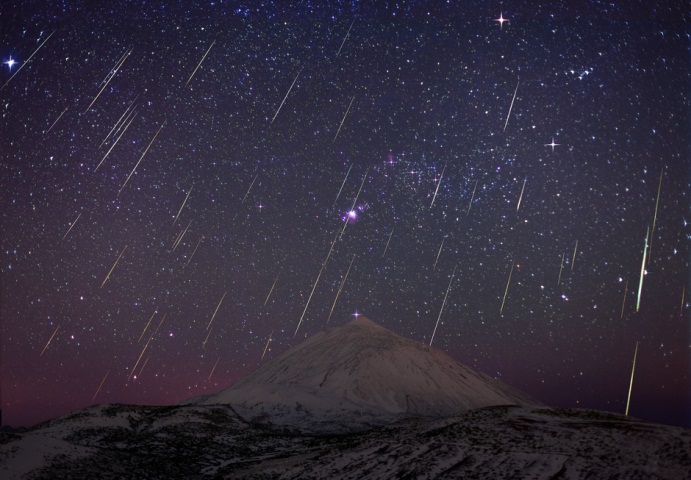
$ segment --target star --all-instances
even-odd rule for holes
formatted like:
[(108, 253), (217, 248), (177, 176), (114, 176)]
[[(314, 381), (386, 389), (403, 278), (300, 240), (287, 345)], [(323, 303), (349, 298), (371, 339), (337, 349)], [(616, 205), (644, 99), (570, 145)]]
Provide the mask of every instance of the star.
[(355, 317), (356, 320), (359, 316), (363, 315), (356, 311), (354, 312), (356, 313), (354, 313), (351, 315)]
[(503, 12), (501, 12), (500, 15), (500, 17), (496, 19), (494, 19), (495, 22), (499, 22), (500, 24), (500, 29), (503, 29), (503, 24), (504, 22), (508, 22), (509, 20), (504, 18), (503, 16)]
[(552, 136), (552, 140), (551, 143), (543, 145), (546, 146), (550, 146), (552, 149), (553, 152), (555, 147), (561, 145), (554, 142), (554, 138)]
[(10, 55), (10, 58), (7, 60), (3, 62), (3, 63), (7, 65), (10, 71), (11, 71), (12, 67), (17, 63)]

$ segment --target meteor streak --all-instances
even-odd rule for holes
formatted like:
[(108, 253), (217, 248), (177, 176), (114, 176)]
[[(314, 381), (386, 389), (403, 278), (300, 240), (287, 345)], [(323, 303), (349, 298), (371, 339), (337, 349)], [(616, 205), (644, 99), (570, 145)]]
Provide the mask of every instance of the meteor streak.
[[(128, 113), (130, 109), (139, 96), (139, 93), (130, 103), (125, 111), (111, 129), (110, 131), (99, 146), (99, 148), (108, 140), (113, 132), (119, 130), (119, 127), (121, 127), (121, 121), (123, 125), (129, 117)], [(123, 117), (125, 119), (123, 122)]]
[(431, 208), (432, 208), (438, 192), (440, 186), (442, 181), (444, 172), (446, 167), (446, 163), (445, 163), (438, 182), (435, 191), (430, 207)]
[(329, 314), (326, 323), (328, 324), (332, 315), (333, 312), (338, 299), (342, 291), (355, 258), (355, 254), (354, 253), (350, 263), (350, 264), (344, 277), (340, 285), (333, 303)]
[(520, 77), (517, 82), (517, 85), (510, 106), (505, 123), (503, 131), (505, 132), (509, 119), (512, 109), (516, 96), (520, 81)]
[(110, 371), (111, 370), (108, 370), (99, 386), (94, 395), (92, 398), (92, 400), (93, 402), (96, 398), (101, 389), (105, 382), (106, 378), (107, 378)]
[(157, 307), (152, 314), (149, 320), (139, 338), (137, 343), (139, 343), (143, 337), (144, 333), (145, 333), (154, 317), (157, 312)]
[(130, 373), (127, 380), (129, 382), (135, 371), (145, 352), (146, 351), (153, 336), (151, 337), (150, 337), (146, 344), (143, 348), (142, 351)]
[(187, 262), (185, 266), (185, 268), (188, 266), (195, 254), (199, 246), (205, 237), (203, 234), (198, 241), (198, 242), (195, 248)]
[(639, 284), (638, 292), (637, 297), (636, 312), (639, 311), (641, 295), (645, 271), (646, 258), (648, 247), (649, 233), (650, 233), (648, 228), (645, 239), (645, 243), (641, 268)]
[(75, 225), (79, 219), (82, 213), (80, 212), (76, 218), (71, 224), (69, 228), (62, 238), (63, 241), (70, 232)]
[(161, 125), (156, 133), (150, 142), (135, 166), (128, 176), (126, 180), (121, 188), (118, 193), (118, 197), (122, 191), (127, 184), (146, 154), (154, 142), (156, 138), (166, 123), (167, 120), (165, 120)]
[(214, 40), (209, 47), (197, 66), (192, 73), (185, 84), (185, 88), (189, 84), (195, 74), (200, 67), (202, 63), (214, 45), (216, 40)]
[(512, 258), (512, 260), (511, 269), (509, 275), (504, 295), (500, 309), (500, 314), (502, 314), (505, 301), (510, 283), (512, 273), (514, 266), (514, 262)]
[[(664, 170), (664, 166), (661, 170), (656, 200), (654, 217), (653, 224), (650, 237), (650, 244), (649, 249), (652, 250), (652, 243), (654, 235), (655, 228), (659, 202), (661, 186)], [(648, 258), (648, 263), (650, 262), (651, 256), (649, 253)]]
[(346, 174), (333, 205), (334, 207), (339, 197), (345, 184), (353, 165), (352, 162)]
[(468, 216), (470, 211), (470, 210), (472, 206), (472, 202), (474, 198), (475, 193), (478, 182), (478, 180), (476, 180), (475, 184), (471, 197), (468, 208), (467, 213)]
[(94, 171), (95, 173), (101, 165), (105, 160), (115, 146), (116, 146), (120, 139), (124, 134), (127, 130), (133, 121), (136, 116), (136, 112), (132, 117), (127, 123), (125, 127), (120, 133), (115, 141), (111, 146), (97, 166)]
[(44, 135), (50, 132), (64, 114), (68, 109), (68, 107), (66, 107), (49, 128), (48, 130), (44, 132)]
[(287, 98), (291, 91), (299, 76), (302, 71), (302, 68), (301, 68), (291, 85), (283, 100), (275, 113), (275, 114), (270, 123), (271, 124), (272, 124), (280, 111)]
[(351, 99), (350, 103), (344, 115), (337, 131), (332, 141), (332, 145), (334, 143), (337, 137), (346, 118), (352, 105), (355, 95), (354, 95)]
[(521, 192), (519, 198), (517, 206), (517, 213), (519, 209), (522, 199), (522, 198), (527, 180), (527, 176), (524, 180), (524, 181)]
[(274, 281), (266, 298), (264, 303), (263, 306), (267, 306), (266, 305), (269, 299), (280, 276), (280, 272), (279, 272)]
[(309, 296), (295, 331), (293, 339), (295, 337), (300, 327), (313, 295), (321, 275), (327, 264), (331, 254), (336, 241), (339, 237), (338, 230), (331, 245), (331, 247), (315, 281), (311, 292)]
[(251, 189), (255, 182), (258, 176), (258, 174), (256, 174), (249, 187), (246, 193), (241, 202), (241, 204), (243, 204), (249, 194)]
[(624, 311), (627, 293), (628, 293), (628, 278), (627, 278), (625, 286), (625, 290), (623, 298), (621, 311), (620, 318), (623, 318)]
[(628, 390), (627, 402), (626, 406), (625, 415), (628, 416), (630, 401), (634, 376), (635, 367), (638, 348), (639, 343), (637, 340), (634, 356), (631, 375), (630, 381), (629, 392)]
[(336, 58), (338, 58), (339, 54), (345, 43), (354, 24), (355, 20), (354, 18), (349, 28), (339, 48), (337, 53)]
[(454, 277), (457, 266), (455, 266), (448, 286), (446, 291), (442, 305), (440, 309), (439, 315), (433, 331), (432, 337), (431, 337), (429, 345), (431, 346), (438, 327), (439, 322), (450, 290)]
[(436, 266), (442, 250), (445, 239), (445, 237), (444, 237), (439, 248), (438, 253), (435, 260), (433, 267), (433, 272), (436, 268)]
[(391, 240), (393, 232), (394, 232), (394, 228), (392, 228), (392, 230), (390, 234), (387, 242), (383, 253), (382, 258), (384, 258), (386, 253), (388, 249), (389, 244)]
[(578, 244), (578, 240), (576, 240), (574, 251), (572, 258), (571, 270), (572, 272), (575, 264), (575, 260), (577, 251)]
[(561, 262), (558, 279), (557, 286), (558, 284), (559, 286), (562, 273), (564, 267), (564, 263), (565, 253), (563, 253), (562, 256)]
[(9, 83), (26, 65), (30, 63), (31, 60), (35, 55), (51, 37), (55, 32), (57, 30), (54, 30), (39, 46), (29, 57), (5, 83), (0, 88), (0, 90), (4, 89)]
[(118, 263), (120, 259), (124, 253), (127, 247), (127, 244), (123, 249), (122, 251), (115, 262), (105, 278), (100, 288), (104, 288), (103, 287), (109, 278), (112, 272)]
[[(348, 211), (353, 211), (355, 208), (358, 199), (360, 194), (363, 187), (369, 171), (369, 167), (368, 167), (362, 181), (358, 191), (356, 195), (350, 210)], [(342, 236), (344, 234), (346, 227), (348, 223), (348, 216), (346, 216), (346, 218), (344, 222), (343, 228), (340, 235)], [(332, 246), (333, 248), (333, 243)]]
[(48, 347), (52, 341), (60, 327), (60, 325), (58, 325), (55, 330), (46, 344), (44, 348), (39, 356), (42, 356), (45, 351)]
[(122, 55), (120, 59), (116, 65), (109, 73), (104, 80), (105, 82), (103, 86), (82, 114), (86, 114), (91, 107), (96, 101), (100, 96), (103, 91), (108, 85), (111, 80), (112, 80), (119, 70), (131, 53), (133, 49), (130, 49)]
[(212, 316), (208, 325), (207, 324), (207, 329), (208, 331), (224, 299), (227, 294), (227, 291), (226, 291), (221, 299), (218, 304)]
[(264, 349), (262, 355), (261, 359), (262, 361), (268, 349), (270, 343), (272, 339), (273, 331), (274, 330), (272, 330), (268, 338)]
[(188, 192), (178, 212), (175, 217), (173, 224), (174, 226), (179, 216), (185, 205), (193, 188), (194, 185), (192, 185), (192, 186)]
[(220, 358), (219, 356), (207, 379), (207, 381), (209, 381), (215, 370), (220, 360)]
[(192, 222), (191, 219), (187, 226), (178, 236), (175, 241), (171, 251), (174, 251), (180, 243), (182, 239), (188, 230)]
[(685, 286), (684, 284), (682, 291), (681, 299), (680, 314), (683, 314), (684, 305), (685, 295)]

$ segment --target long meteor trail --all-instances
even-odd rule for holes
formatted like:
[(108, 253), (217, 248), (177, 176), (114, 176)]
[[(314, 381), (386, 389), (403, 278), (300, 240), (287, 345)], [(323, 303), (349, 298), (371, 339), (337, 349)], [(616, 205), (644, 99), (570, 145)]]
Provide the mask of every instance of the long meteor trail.
[(639, 311), (641, 295), (643, 283), (645, 272), (646, 258), (648, 247), (648, 243), (650, 230), (648, 229), (646, 233), (644, 250), (643, 255), (640, 274), (639, 286), (638, 290), (636, 308), (636, 312)]
[(433, 198), (431, 203), (430, 208), (432, 208), (438, 192), (439, 188), (441, 184), (446, 166), (446, 164), (445, 164), (441, 173), (440, 176), (439, 180), (437, 184)]
[(503, 310), (510, 283), (512, 273), (514, 266), (514, 262), (512, 258), (512, 260), (511, 269), (509, 275), (504, 295), (500, 309), (500, 314), (502, 314)]
[(179, 217), (179, 216), (183, 209), (187, 201), (192, 190), (194, 185), (192, 185), (192, 186), (188, 192), (174, 220), (173, 225), (176, 223)]
[(100, 288), (104, 288), (103, 287), (109, 278), (112, 272), (113, 271), (120, 260), (125, 251), (127, 247), (127, 244), (123, 249), (118, 257), (110, 270), (104, 280)]
[(445, 295), (438, 317), (431, 339), (429, 345), (431, 346), (438, 327), (439, 322), (450, 290), (451, 288), (457, 266), (455, 266), (448, 286)]
[(140, 158), (133, 169), (128, 176), (126, 180), (121, 188), (118, 193), (118, 197), (122, 191), (125, 187), (143, 159), (154, 142), (162, 129), (166, 123), (166, 119), (161, 125), (156, 133), (142, 154)]
[(302, 67), (300, 70), (293, 81), (290, 87), (283, 100), (279, 106), (276, 112), (270, 123), (271, 124), (272, 124), (279, 113), (286, 100), (290, 93), (293, 87), (302, 71)]
[(79, 219), (82, 213), (80, 212), (76, 218), (71, 224), (69, 228), (62, 238), (61, 240), (64, 240), (70, 232), (75, 225)]
[(514, 102), (516, 98), (516, 96), (520, 81), (520, 77), (517, 82), (517, 85), (510, 106), (505, 123), (503, 131), (505, 132), (510, 116)]
[(29, 57), (5, 83), (0, 88), (0, 90), (4, 89), (9, 83), (26, 65), (30, 63), (31, 60), (35, 55), (44, 45), (52, 36), (56, 30), (54, 30), (39, 46)]
[(352, 105), (353, 101), (354, 101), (355, 95), (351, 98), (351, 99), (350, 103), (344, 115), (336, 133), (332, 142), (333, 144), (337, 138), (339, 133)]
[(192, 73), (185, 84), (185, 88), (188, 85), (200, 67), (202, 63), (214, 45), (216, 41), (217, 40), (214, 40), (209, 47), (198, 64), (197, 66)]
[(352, 162), (345, 176), (341, 186), (339, 190), (333, 205), (335, 207), (337, 201), (340, 196), (341, 193), (346, 182), (353, 165)]
[(329, 322), (335, 307), (338, 299), (342, 291), (355, 258), (355, 254), (354, 253), (350, 263), (350, 264), (344, 277), (340, 285), (333, 303), (326, 322), (328, 324)]
[(116, 65), (109, 73), (106, 77), (105, 82), (103, 86), (99, 91), (85, 110), (82, 114), (86, 114), (94, 103), (95, 103), (101, 94), (120, 69), (131, 53), (133, 49), (130, 49), (122, 55), (120, 59)]
[(517, 213), (520, 207), (524, 191), (527, 180), (527, 176), (524, 180), (524, 181), (521, 192), (519, 198), (517, 206)]
[(627, 402), (626, 406), (625, 415), (628, 416), (630, 401), (631, 395), (634, 376), (634, 374), (636, 363), (637, 354), (639, 343), (637, 340), (634, 356), (631, 374), (630, 380), (630, 384), (627, 398)]
[(475, 184), (471, 197), (467, 211), (467, 214), (468, 216), (472, 206), (472, 201), (473, 201), (477, 186), (478, 182), (478, 180), (476, 180)]
[(52, 341), (60, 327), (60, 325), (58, 325), (48, 341), (45, 346), (40, 355), (41, 357), (45, 351), (48, 347)]

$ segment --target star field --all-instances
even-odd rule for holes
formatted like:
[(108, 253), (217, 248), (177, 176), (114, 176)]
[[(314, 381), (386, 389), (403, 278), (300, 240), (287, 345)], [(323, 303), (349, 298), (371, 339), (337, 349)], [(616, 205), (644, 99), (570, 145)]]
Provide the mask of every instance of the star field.
[[(28, 425), (96, 403), (170, 403), (222, 389), (310, 335), (363, 314), (396, 333), (426, 343), (435, 347), (552, 405), (624, 411), (636, 342), (640, 342), (629, 413), (652, 421), (691, 426), (689, 282), (689, 116), (690, 20), (682, 2), (645, 2), (629, 7), (603, 2), (550, 2), (525, 4), (383, 3), (378, 7), (332, 2), (294, 7), (223, 2), (168, 3), (93, 7), (78, 2), (46, 5), (3, 5), (0, 165), (2, 217), (1, 241), (2, 403), (5, 424)], [(643, 255), (646, 275), (639, 289)]]

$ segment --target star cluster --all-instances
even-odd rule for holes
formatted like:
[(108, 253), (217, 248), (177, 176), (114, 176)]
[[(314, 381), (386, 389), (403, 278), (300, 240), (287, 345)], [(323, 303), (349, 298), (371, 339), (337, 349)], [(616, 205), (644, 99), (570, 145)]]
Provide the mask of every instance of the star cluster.
[(656, 421), (690, 426), (689, 224), (689, 18), (682, 2), (644, 2), (633, 9), (603, 2), (550, 2), (492, 7), (483, 2), (382, 3), (377, 7), (329, 2), (251, 6), (238, 2), (153, 2), (139, 6), (63, 2), (60, 6), (4, 6), (1, 88), (2, 404), (5, 423), (27, 425), (98, 402), (171, 403), (224, 388), (264, 362), (319, 331), (363, 314), (400, 335), (430, 343), (460, 360), (553, 405), (624, 411), (636, 341), (639, 346), (630, 414)]

